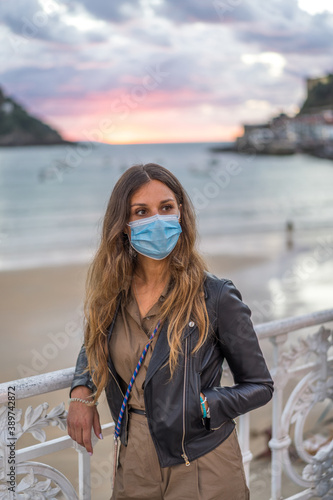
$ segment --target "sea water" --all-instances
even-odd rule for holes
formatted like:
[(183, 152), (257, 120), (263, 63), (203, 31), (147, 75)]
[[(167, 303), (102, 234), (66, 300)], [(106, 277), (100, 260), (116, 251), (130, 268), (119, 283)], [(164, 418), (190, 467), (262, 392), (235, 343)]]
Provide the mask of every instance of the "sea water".
[(163, 165), (177, 176), (190, 196), (197, 214), (200, 247), (204, 252), (217, 254), (252, 253), (274, 250), (278, 241), (283, 241), (287, 221), (292, 222), (295, 231), (306, 239), (318, 234), (333, 234), (333, 162), (299, 154), (286, 157), (257, 156), (253, 154), (241, 155), (231, 152), (220, 154), (211, 152), (212, 143), (145, 144), (141, 145), (114, 145), (81, 143), (76, 145), (4, 148), (0, 149), (0, 270), (15, 269), (86, 262), (90, 261), (98, 245), (104, 213), (114, 184), (125, 169), (134, 164), (153, 162)]

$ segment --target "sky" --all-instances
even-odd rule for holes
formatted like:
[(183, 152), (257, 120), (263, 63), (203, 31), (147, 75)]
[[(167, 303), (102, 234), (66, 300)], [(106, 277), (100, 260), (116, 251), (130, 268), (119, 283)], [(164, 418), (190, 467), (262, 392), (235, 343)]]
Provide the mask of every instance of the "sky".
[(87, 0), (0, 0), (0, 85), (6, 93), (17, 100), (31, 112), (59, 130), (65, 138), (72, 140), (95, 140), (112, 143), (230, 141), (241, 134), (243, 123), (263, 123), (279, 113), (295, 114), (306, 96), (305, 78), (319, 76), (333, 71), (333, 0), (131, 0), (127, 1)]

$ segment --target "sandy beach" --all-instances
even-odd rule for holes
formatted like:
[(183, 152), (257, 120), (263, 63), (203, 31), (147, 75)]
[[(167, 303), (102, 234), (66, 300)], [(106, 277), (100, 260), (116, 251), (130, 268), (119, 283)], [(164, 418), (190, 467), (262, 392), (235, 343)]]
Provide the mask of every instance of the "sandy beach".
[[(88, 265), (70, 265), (66, 266), (0, 272), (0, 299), (2, 346), (0, 373), (2, 382), (73, 366), (82, 341), (82, 309), (85, 279)], [(290, 251), (281, 248), (266, 254), (262, 252), (218, 255), (205, 255), (210, 271), (218, 276), (231, 279), (242, 292), (244, 302), (248, 303), (253, 312), (255, 324), (280, 317), (301, 314), (331, 307), (331, 294), (332, 254), (326, 256), (315, 269), (299, 282), (297, 289), (289, 290), (283, 282), (283, 273), (300, 265), (313, 254), (314, 247), (300, 244)], [(96, 447), (92, 461), (92, 498), (97, 500), (109, 498), (113, 439), (107, 438)], [(251, 441), (255, 457), (266, 449), (264, 434), (257, 429), (267, 429), (270, 424), (270, 404), (263, 409), (256, 411), (252, 420), (257, 437)], [(64, 472), (76, 486), (76, 452), (72, 450), (65, 453), (57, 453), (49, 457), (45, 457), (45, 461)], [(21, 401), (17, 405), (24, 410), (29, 403), (34, 406), (47, 400), (51, 408), (63, 401), (67, 404), (68, 392), (64, 390)], [(277, 287), (284, 291), (285, 301), (277, 305), (272, 302), (272, 294)], [(99, 407), (103, 424), (109, 421), (109, 413), (104, 398)], [(271, 300), (271, 309), (260, 313), (260, 303)], [(51, 428), (48, 432), (49, 437), (63, 435), (58, 429)], [(270, 345), (262, 345), (269, 365), (270, 361)], [(28, 436), (20, 440), (20, 446), (27, 443), (34, 444), (35, 440)]]
[[(47, 267), (43, 268), (0, 272), (0, 303), (2, 322), (1, 329), (8, 355), (4, 356), (1, 362), (1, 377), (2, 381), (20, 378), (72, 366), (75, 362), (77, 353), (83, 338), (83, 314), (82, 309), (84, 297), (84, 287), (88, 265), (71, 265), (60, 267)], [(263, 256), (253, 256), (210, 255), (205, 257), (211, 271), (220, 277), (225, 276), (229, 278), (242, 270), (253, 268), (267, 261)], [(21, 343), (22, 348), (18, 349), (18, 338)]]

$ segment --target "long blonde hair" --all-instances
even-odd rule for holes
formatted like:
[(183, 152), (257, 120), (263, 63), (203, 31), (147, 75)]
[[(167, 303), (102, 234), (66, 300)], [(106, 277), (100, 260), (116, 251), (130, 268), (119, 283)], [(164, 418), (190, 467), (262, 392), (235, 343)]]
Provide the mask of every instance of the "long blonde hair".
[(174, 249), (169, 257), (171, 289), (161, 307), (160, 314), (161, 323), (168, 321), (167, 336), (170, 347), (169, 363), (171, 378), (175, 370), (181, 348), (182, 331), (191, 318), (197, 324), (199, 331), (199, 340), (193, 352), (198, 351), (208, 336), (209, 324), (203, 289), (205, 265), (204, 261), (195, 249), (196, 233), (195, 213), (191, 202), (180, 182), (170, 171), (159, 165), (150, 163), (143, 165), (135, 165), (124, 172), (115, 185), (109, 200), (104, 218), (100, 245), (89, 268), (86, 281), (86, 297), (84, 305), (85, 319), (85, 345), (88, 362), (88, 367), (97, 390), (95, 396), (96, 400), (108, 382), (107, 355), (108, 357), (107, 331), (113, 319), (119, 298), (127, 299), (136, 263), (136, 256), (124, 231), (130, 216), (130, 201), (133, 194), (142, 186), (152, 180), (158, 180), (164, 183), (175, 195), (178, 206), (182, 204), (182, 213), (181, 220), (182, 232)]

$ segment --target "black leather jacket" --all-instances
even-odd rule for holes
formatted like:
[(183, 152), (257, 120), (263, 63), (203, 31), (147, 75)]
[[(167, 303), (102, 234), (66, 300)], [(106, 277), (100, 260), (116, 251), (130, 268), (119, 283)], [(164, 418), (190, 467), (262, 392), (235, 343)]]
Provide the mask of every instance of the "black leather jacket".
[[(205, 298), (210, 321), (214, 331), (196, 354), (190, 354), (198, 341), (198, 328), (191, 320), (183, 333), (182, 347), (183, 351), (177, 368), (171, 381), (168, 363), (169, 348), (166, 335), (167, 324), (161, 328), (151, 359), (145, 380), (144, 393), (145, 406), (150, 431), (162, 468), (185, 462), (190, 462), (215, 448), (229, 436), (235, 425), (234, 418), (267, 403), (271, 399), (273, 391), (273, 382), (260, 349), (250, 316), (252, 311), (242, 301), (241, 294), (230, 280), (222, 279), (207, 273), (205, 283)], [(113, 419), (116, 423), (124, 396), (120, 387), (119, 378), (109, 355), (108, 364), (110, 375), (106, 390), (107, 399)], [(77, 362), (75, 374), (71, 388), (83, 385), (95, 390), (89, 373), (83, 373), (87, 365), (87, 360), (84, 346), (82, 346)], [(221, 387), (222, 363), (226, 359), (233, 375), (235, 384), (231, 387)], [(204, 393), (208, 400), (211, 418), (203, 419), (200, 404), (200, 390)], [(127, 425), (128, 417), (126, 409), (122, 425), (121, 440), (123, 444), (127, 445)], [(115, 318), (108, 329), (111, 336)]]

